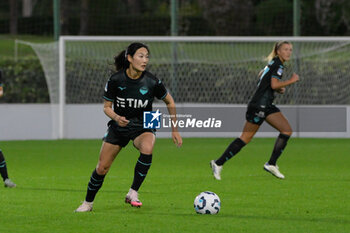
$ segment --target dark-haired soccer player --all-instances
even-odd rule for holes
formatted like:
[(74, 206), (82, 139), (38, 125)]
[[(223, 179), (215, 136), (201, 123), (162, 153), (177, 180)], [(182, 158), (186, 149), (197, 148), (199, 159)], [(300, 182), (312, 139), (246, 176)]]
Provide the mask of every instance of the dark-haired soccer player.
[(230, 159), (240, 151), (242, 147), (249, 143), (264, 121), (265, 121), (280, 132), (280, 133), (276, 141), (270, 158), (268, 162), (264, 164), (264, 169), (268, 172), (280, 179), (285, 179), (284, 175), (279, 170), (279, 168), (276, 164), (277, 160), (286, 146), (288, 140), (292, 134), (292, 129), (287, 119), (273, 103), (275, 97), (274, 94), (275, 91), (281, 94), (285, 93), (285, 87), (291, 85), (299, 80), (299, 76), (294, 73), (290, 79), (285, 81), (281, 81), (284, 69), (283, 63), (291, 58), (292, 50), (292, 44), (287, 41), (281, 41), (275, 43), (272, 51), (267, 58), (269, 64), (260, 72), (258, 85), (254, 95), (248, 105), (246, 116), (246, 122), (242, 133), (240, 137), (235, 139), (228, 147), (222, 155), (216, 161), (212, 160), (210, 163), (214, 177), (218, 180), (221, 180), (221, 173), (224, 163)]
[[(8, 176), (7, 168), (5, 159), (3, 154), (0, 148), (0, 173), (4, 182), (4, 186), (7, 187), (11, 188), (16, 187), (16, 184), (11, 181)], [(3, 95), (2, 76), (2, 71), (0, 69), (0, 99)]]
[[(144, 111), (152, 111), (152, 103), (155, 97), (164, 101), (174, 122), (175, 120), (176, 112), (174, 100), (161, 81), (145, 69), (149, 61), (149, 50), (147, 46), (141, 43), (132, 43), (127, 48), (114, 58), (117, 72), (110, 77), (105, 87), (104, 100), (104, 111), (107, 116), (111, 118), (108, 124), (109, 128), (103, 139), (103, 142), (98, 163), (91, 176), (89, 183), (85, 200), (76, 210), (76, 212), (86, 212), (92, 210), (93, 203), (95, 196), (102, 185), (105, 177), (110, 168), (114, 159), (130, 140), (133, 140), (133, 145), (139, 150), (140, 154), (135, 166), (133, 182), (130, 189), (125, 198), (125, 202), (130, 204), (135, 207), (141, 207), (142, 204), (138, 198), (138, 191), (146, 176), (152, 162), (152, 154), (155, 141), (155, 131), (152, 129), (143, 129), (143, 117)], [(172, 139), (177, 146), (182, 146), (182, 139), (176, 128), (172, 127)], [(157, 112), (153, 117), (158, 118)]]

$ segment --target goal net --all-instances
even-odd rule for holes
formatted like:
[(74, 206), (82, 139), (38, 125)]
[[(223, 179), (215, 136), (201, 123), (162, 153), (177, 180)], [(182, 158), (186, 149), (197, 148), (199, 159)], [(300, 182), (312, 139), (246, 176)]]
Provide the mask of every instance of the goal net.
[(293, 71), (300, 75), (301, 82), (288, 88), (287, 93), (276, 100), (281, 104), (350, 104), (350, 67), (347, 62), (350, 57), (350, 38), (259, 38), (249, 37), (245, 38), (229, 37), (101, 37), (62, 37), (60, 49), (61, 61), (61, 78), (65, 80), (65, 103), (99, 103), (106, 80), (113, 71), (113, 57), (128, 46), (131, 42), (138, 41), (144, 42), (149, 46), (151, 57), (148, 69), (163, 81), (177, 102), (188, 103), (215, 103), (246, 104), (256, 88), (258, 72), (267, 64), (264, 59), (272, 49), (274, 42), (282, 39), (292, 41), (294, 48), (293, 58), (286, 65), (285, 79), (289, 78)]

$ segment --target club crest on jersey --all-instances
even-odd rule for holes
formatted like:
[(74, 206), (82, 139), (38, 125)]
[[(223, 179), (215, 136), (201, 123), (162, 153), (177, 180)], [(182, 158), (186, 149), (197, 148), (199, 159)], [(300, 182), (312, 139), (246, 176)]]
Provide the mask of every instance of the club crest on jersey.
[(254, 122), (257, 123), (260, 121), (260, 117), (256, 116), (255, 118), (254, 116)]
[(278, 75), (282, 75), (283, 71), (282, 67), (281, 69), (280, 67), (277, 72)]
[(144, 86), (145, 87), (141, 87), (139, 90), (142, 95), (146, 95), (144, 94), (148, 93), (148, 88)]

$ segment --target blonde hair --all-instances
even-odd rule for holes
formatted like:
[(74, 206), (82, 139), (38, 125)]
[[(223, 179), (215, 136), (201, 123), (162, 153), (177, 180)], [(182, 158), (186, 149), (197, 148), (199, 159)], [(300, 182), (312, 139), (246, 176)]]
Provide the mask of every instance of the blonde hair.
[(271, 52), (266, 58), (265, 61), (266, 59), (269, 63), (276, 55), (277, 57), (277, 52), (280, 47), (284, 44), (292, 44), (288, 41), (279, 41), (275, 43)]

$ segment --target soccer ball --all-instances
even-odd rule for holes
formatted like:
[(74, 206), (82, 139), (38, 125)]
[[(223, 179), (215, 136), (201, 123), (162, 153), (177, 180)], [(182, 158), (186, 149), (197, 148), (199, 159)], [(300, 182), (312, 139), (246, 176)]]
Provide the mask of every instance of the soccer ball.
[(220, 199), (217, 194), (213, 193), (215, 192), (206, 191), (201, 193), (195, 198), (194, 202), (194, 206), (195, 210), (198, 214), (216, 214), (220, 211), (221, 203)]

